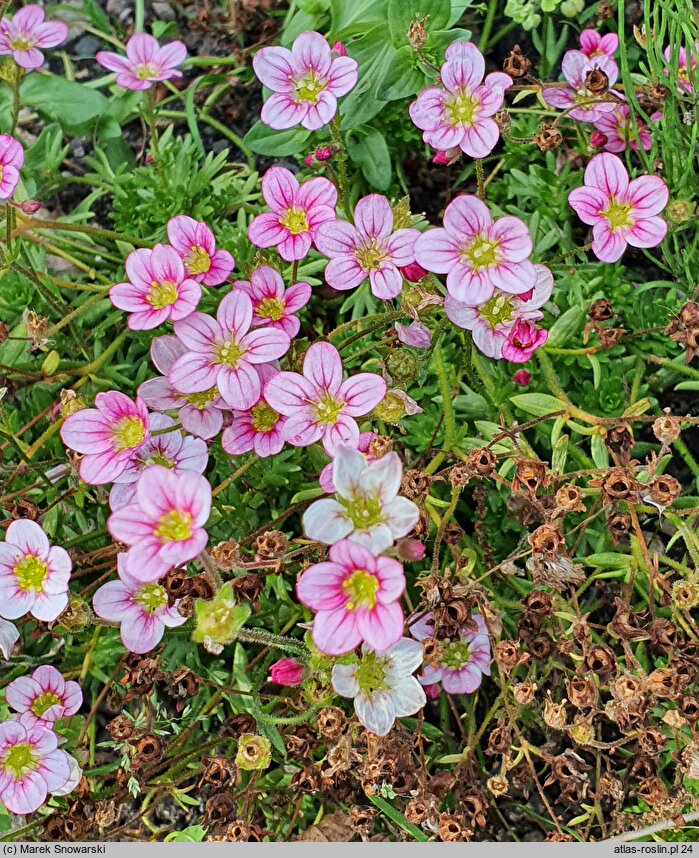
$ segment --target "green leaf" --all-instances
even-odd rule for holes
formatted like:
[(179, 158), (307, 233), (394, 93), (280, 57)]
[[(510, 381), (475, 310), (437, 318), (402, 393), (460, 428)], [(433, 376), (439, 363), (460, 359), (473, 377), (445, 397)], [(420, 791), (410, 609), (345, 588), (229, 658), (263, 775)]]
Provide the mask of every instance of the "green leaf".
[(365, 29), (363, 25), (376, 22), (381, 22), (384, 29), (387, 14), (388, 0), (353, 0), (349, 2), (345, 0), (331, 0), (332, 31), (333, 35), (331, 39), (338, 38), (347, 30)]
[(389, 63), (384, 77), (377, 87), (377, 97), (387, 101), (398, 100), (409, 97), (417, 93), (425, 82), (425, 76), (417, 64), (417, 56), (410, 46), (406, 45), (398, 50), (393, 56)]
[(348, 41), (346, 46), (348, 55), (357, 61), (359, 68), (359, 77), (356, 87), (340, 102), (340, 110), (342, 117), (341, 127), (343, 131), (351, 130), (368, 122), (379, 113), (385, 103), (378, 96), (378, 87), (384, 78), (395, 53), (395, 49), (390, 40), (387, 27), (384, 22), (364, 33), (358, 38)]
[(438, 30), (447, 26), (451, 15), (451, 0), (388, 0), (388, 18), (391, 37), (396, 48), (406, 44), (408, 28), (415, 20), (417, 15), (421, 20), (426, 18), (425, 27), (428, 31)]
[(551, 467), (554, 472), (560, 474), (564, 474), (569, 438), (569, 436), (564, 434), (560, 436), (553, 447)]
[(244, 139), (245, 144), (255, 153), (273, 157), (280, 157), (298, 154), (303, 151), (308, 139), (310, 132), (302, 128), (296, 128), (283, 131), (276, 131), (258, 120), (247, 133)]
[(290, 505), (292, 505), (309, 500), (313, 500), (326, 494), (322, 488), (313, 488), (300, 491), (293, 495), (290, 501)]
[(598, 432), (591, 437), (591, 452), (593, 460), (597, 468), (607, 468), (609, 465), (609, 457), (607, 448), (604, 440)]
[(378, 796), (369, 795), (368, 798), (386, 816), (414, 839), (420, 842), (426, 842), (430, 839), (426, 834), (406, 819), (404, 815), (395, 808), (386, 800)]
[(207, 828), (200, 825), (194, 825), (186, 828), (180, 831), (173, 831), (164, 838), (164, 842), (202, 842), (207, 833)]
[(626, 569), (633, 563), (633, 559), (627, 555), (613, 552), (603, 552), (587, 556), (584, 560), (585, 564), (595, 568)]
[(367, 127), (357, 129), (354, 133), (358, 136), (349, 138), (347, 142), (348, 153), (352, 159), (361, 169), (364, 176), (369, 184), (375, 189), (381, 191), (387, 190), (391, 182), (392, 169), (390, 153), (384, 136), (374, 128)]
[(556, 321), (549, 330), (549, 334), (546, 346), (561, 347), (570, 347), (571, 340), (579, 331), (584, 321), (586, 314), (586, 308), (579, 306), (573, 306), (563, 313)]
[(550, 395), (541, 393), (528, 393), (526, 394), (521, 394), (510, 397), (510, 401), (518, 408), (525, 412), (534, 416), (542, 416), (566, 410), (568, 405), (564, 402)]
[(64, 129), (75, 131), (95, 122), (109, 106), (109, 101), (104, 95), (96, 90), (55, 75), (32, 74), (26, 77), (20, 88), (20, 100), (23, 105), (35, 108), (39, 112), (58, 121)]

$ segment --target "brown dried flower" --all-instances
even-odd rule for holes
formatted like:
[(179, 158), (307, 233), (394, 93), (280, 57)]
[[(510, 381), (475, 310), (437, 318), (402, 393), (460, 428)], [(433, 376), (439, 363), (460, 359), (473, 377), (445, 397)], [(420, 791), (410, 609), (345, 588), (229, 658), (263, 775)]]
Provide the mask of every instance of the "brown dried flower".
[(650, 499), (659, 506), (666, 507), (673, 503), (682, 492), (682, 487), (678, 480), (671, 476), (665, 475), (660, 475), (653, 480), (648, 487)]
[(484, 477), (492, 474), (497, 464), (495, 456), (489, 448), (485, 447), (472, 450), (468, 453), (466, 460), (466, 465), (471, 474)]
[(592, 95), (601, 95), (607, 92), (609, 88), (609, 79), (607, 75), (602, 69), (595, 67), (586, 74), (585, 81), (585, 87)]
[(286, 552), (289, 546), (289, 540), (283, 532), (275, 530), (271, 530), (264, 533), (257, 537), (253, 544), (254, 549), (258, 558), (263, 559), (278, 559)]
[(563, 136), (561, 132), (556, 126), (542, 122), (536, 134), (534, 134), (532, 139), (535, 145), (543, 152), (555, 150), (563, 143)]
[(600, 478), (592, 480), (588, 483), (592, 487), (597, 487), (601, 489), (602, 493), (603, 504), (607, 505), (620, 500), (634, 501), (638, 493), (639, 485), (635, 478), (623, 468), (611, 468), (607, 474)]
[(577, 512), (584, 512), (586, 508), (584, 504), (581, 489), (572, 483), (568, 483), (560, 487), (555, 494), (556, 514)]
[(547, 558), (558, 558), (563, 539), (559, 531), (554, 525), (548, 524), (544, 524), (531, 533), (527, 538), (534, 554), (543, 556)]
[(520, 45), (516, 44), (505, 59), (503, 65), (504, 72), (514, 79), (518, 79), (526, 76), (529, 72), (531, 68), (531, 61), (521, 53)]

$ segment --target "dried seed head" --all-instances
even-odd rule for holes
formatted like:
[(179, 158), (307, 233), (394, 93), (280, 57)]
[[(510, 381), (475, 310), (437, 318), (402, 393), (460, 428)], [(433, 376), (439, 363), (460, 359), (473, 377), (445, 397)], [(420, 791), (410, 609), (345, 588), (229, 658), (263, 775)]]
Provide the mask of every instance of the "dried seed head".
[(493, 796), (498, 797), (506, 795), (509, 787), (509, 783), (506, 776), (501, 774), (489, 777), (486, 783), (486, 786), (488, 790)]
[(229, 571), (235, 568), (240, 561), (239, 552), (239, 545), (234, 539), (229, 541), (220, 543), (210, 550), (210, 556), (218, 568), (225, 571)]
[(595, 11), (595, 15), (598, 20), (608, 20), (613, 16), (614, 12), (612, 5), (606, 0), (602, 0), (597, 6)]
[(314, 794), (322, 787), (322, 777), (320, 771), (314, 766), (309, 766), (300, 771), (296, 772), (292, 777), (290, 784), (290, 789), (294, 791), (299, 791), (305, 794)]
[(495, 469), (496, 465), (496, 460), (495, 456), (489, 448), (484, 447), (472, 450), (467, 454), (466, 465), (471, 474), (483, 477), (491, 475)]
[(205, 806), (204, 820), (205, 824), (225, 823), (235, 815), (236, 811), (236, 801), (233, 795), (227, 792), (222, 792), (214, 795), (207, 800)]
[(503, 65), (504, 72), (514, 79), (522, 78), (528, 74), (531, 68), (531, 61), (525, 56), (522, 53), (519, 45), (515, 45), (510, 53), (505, 59)]
[(115, 718), (105, 726), (112, 739), (116, 742), (121, 742), (130, 738), (134, 732), (134, 723), (132, 719), (123, 713)]
[(10, 503), (4, 506), (12, 520), (24, 520), (37, 521), (41, 513), (39, 507), (29, 499), (23, 498), (14, 503)]
[(401, 484), (400, 494), (412, 500), (423, 499), (427, 494), (432, 483), (432, 477), (417, 469), (407, 469), (403, 473)]
[(588, 91), (594, 95), (601, 95), (607, 92), (609, 88), (609, 79), (607, 75), (602, 69), (595, 67), (586, 74), (585, 81), (585, 86)]
[(146, 734), (137, 740), (135, 747), (135, 754), (132, 760), (132, 767), (146, 763), (158, 762), (162, 758), (163, 750), (163, 746), (160, 738), (153, 734)]
[(663, 445), (668, 445), (677, 439), (680, 435), (681, 431), (679, 419), (670, 415), (669, 409), (665, 409), (664, 415), (656, 419), (652, 425), (652, 429), (655, 436)]
[(684, 610), (691, 610), (699, 605), (699, 585), (685, 580), (681, 580), (674, 583), (672, 589), (672, 600), (675, 605)]
[(610, 301), (606, 297), (595, 301), (591, 304), (588, 310), (588, 316), (591, 321), (597, 323), (610, 320), (616, 316)]
[(191, 578), (190, 591), (190, 596), (194, 599), (201, 599), (207, 601), (213, 600), (215, 594), (214, 589), (209, 578), (206, 574), (202, 573)]
[(449, 472), (449, 479), (452, 486), (460, 488), (464, 487), (468, 482), (471, 474), (468, 468), (465, 464), (459, 464), (452, 467)]
[(498, 718), (498, 726), (489, 734), (486, 752), (489, 756), (499, 754), (504, 756), (508, 754), (512, 745), (512, 732), (504, 717)]
[(289, 546), (289, 541), (285, 534), (280, 531), (272, 530), (264, 533), (257, 537), (253, 545), (257, 555), (261, 559), (278, 559), (286, 552)]
[(592, 676), (586, 676), (567, 679), (566, 682), (567, 695), (572, 705), (578, 709), (587, 709), (596, 707), (599, 700), (599, 692), (596, 684)]
[(532, 139), (534, 144), (543, 152), (556, 150), (563, 143), (563, 136), (561, 132), (556, 126), (542, 122), (537, 132)]
[(549, 616), (553, 608), (553, 598), (548, 592), (541, 590), (532, 590), (523, 601), (523, 603), (528, 612), (537, 617), (541, 618)]
[(573, 484), (569, 483), (562, 486), (558, 489), (555, 495), (556, 512), (565, 514), (575, 512), (585, 512), (585, 507), (580, 488)]
[(564, 699), (559, 703), (555, 703), (552, 698), (549, 691), (544, 703), (543, 721), (551, 728), (560, 730), (565, 728), (567, 724), (566, 700)]
[(512, 484), (512, 488), (513, 492), (521, 492), (530, 497), (534, 497), (539, 489), (548, 486), (549, 480), (545, 463), (535, 460), (524, 458), (515, 459), (515, 472)]
[(60, 393), (60, 404), (59, 413), (62, 418), (66, 418), (75, 413), (86, 408), (88, 404), (72, 390), (62, 389)]
[(260, 603), (259, 598), (265, 588), (265, 584), (262, 578), (258, 575), (254, 573), (249, 573), (233, 579), (230, 583), (237, 602), (247, 602), (253, 606), (254, 610), (259, 610)]
[(607, 527), (615, 542), (617, 542), (629, 535), (632, 525), (631, 516), (627, 513), (616, 512), (611, 515), (607, 521)]
[(438, 831), (439, 838), (444, 842), (459, 842), (463, 841), (469, 832), (465, 830), (461, 822), (456, 816), (446, 813), (439, 814)]
[(370, 456), (372, 456), (376, 459), (381, 458), (393, 449), (393, 439), (388, 436), (376, 435), (370, 443), (368, 451)]
[(699, 719), (699, 697), (692, 695), (683, 695), (678, 702), (678, 709), (682, 716), (691, 724), (696, 724)]
[(162, 580), (162, 585), (167, 592), (172, 604), (176, 601), (188, 595), (191, 590), (191, 580), (184, 569), (171, 569)]
[(518, 645), (510, 641), (501, 641), (495, 645), (493, 652), (494, 658), (501, 673), (508, 675), (517, 667), (520, 662), (520, 650)]
[(556, 527), (550, 524), (544, 524), (531, 533), (527, 538), (534, 554), (543, 556), (547, 558), (558, 558), (563, 539), (560, 533)]
[(673, 477), (666, 475), (660, 475), (651, 482), (648, 488), (648, 492), (652, 501), (658, 505), (664, 507), (668, 506), (673, 503), (682, 492), (682, 487), (678, 480)]
[(650, 806), (654, 807), (666, 804), (670, 799), (667, 788), (661, 777), (654, 775), (644, 779), (638, 784), (637, 795)]
[(408, 802), (404, 811), (405, 818), (414, 825), (419, 825), (430, 817), (434, 812), (434, 804), (425, 798), (415, 798)]
[(638, 491), (639, 485), (635, 478), (623, 468), (613, 468), (601, 478), (590, 481), (589, 486), (601, 488), (602, 494), (603, 504), (607, 505), (620, 500), (635, 501)]
[(339, 707), (329, 706), (320, 710), (317, 719), (318, 730), (323, 737), (330, 739), (335, 739), (341, 736), (344, 732), (347, 725), (347, 720), (345, 714)]
[(659, 697), (666, 698), (675, 699), (680, 696), (682, 689), (682, 681), (676, 669), (668, 667), (664, 668), (659, 668), (651, 672), (648, 677), (648, 688), (651, 693)]
[(350, 824), (354, 830), (366, 836), (370, 833), (374, 826), (375, 820), (375, 811), (370, 807), (354, 805), (350, 810)]
[(420, 18), (419, 13), (416, 13), (415, 20), (410, 23), (407, 33), (407, 39), (409, 44), (416, 53), (421, 53), (424, 46), (428, 38), (428, 34), (425, 25), (428, 17)]
[(651, 726), (647, 726), (640, 730), (637, 737), (641, 750), (651, 756), (658, 756), (661, 752), (667, 743), (667, 737), (658, 728)]
[(231, 761), (224, 757), (218, 757), (210, 759), (206, 757), (202, 759), (203, 773), (198, 785), (199, 788), (208, 785), (220, 790), (225, 786), (235, 773), (235, 767)]
[(50, 323), (48, 319), (39, 315), (35, 312), (29, 309), (25, 309), (22, 318), (27, 330), (28, 337), (32, 340), (33, 348), (40, 348), (48, 343), (47, 334), (50, 327)]
[(271, 743), (269, 739), (263, 736), (251, 734), (240, 735), (235, 761), (239, 768), (246, 770), (262, 770), (267, 769), (271, 761)]
[(608, 430), (604, 439), (606, 445), (610, 452), (616, 454), (622, 464), (627, 464), (630, 458), (630, 450), (634, 443), (633, 435), (629, 426), (625, 424), (620, 424)]
[(615, 672), (617, 667), (616, 658), (611, 650), (607, 647), (603, 645), (596, 645), (587, 650), (585, 654), (583, 664), (587, 670), (596, 673), (602, 678), (606, 677)]
[(513, 695), (517, 703), (521, 705), (528, 705), (534, 698), (538, 686), (534, 683), (528, 682), (521, 682), (513, 685), (512, 690)]

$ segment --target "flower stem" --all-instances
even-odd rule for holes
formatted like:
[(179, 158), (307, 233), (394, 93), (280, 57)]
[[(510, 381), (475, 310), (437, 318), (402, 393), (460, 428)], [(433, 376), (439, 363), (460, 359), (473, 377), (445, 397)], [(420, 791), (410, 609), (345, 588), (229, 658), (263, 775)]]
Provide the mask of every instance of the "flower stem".
[(481, 159), (475, 159), (474, 163), (476, 172), (477, 184), (477, 195), (482, 201), (486, 200), (485, 181), (483, 163)]
[(330, 123), (331, 138), (333, 143), (333, 147), (336, 151), (339, 182), (339, 186), (340, 204), (344, 209), (347, 219), (351, 221), (351, 216), (349, 195), (349, 183), (347, 169), (347, 155), (345, 146), (341, 135), (339, 119), (337, 115)]

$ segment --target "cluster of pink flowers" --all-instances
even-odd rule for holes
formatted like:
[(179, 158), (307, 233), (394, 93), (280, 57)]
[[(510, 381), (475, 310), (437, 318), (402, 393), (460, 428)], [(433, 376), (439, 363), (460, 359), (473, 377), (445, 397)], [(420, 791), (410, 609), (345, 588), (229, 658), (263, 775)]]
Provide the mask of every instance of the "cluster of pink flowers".
[(18, 140), (8, 134), (1, 134), (0, 139), (0, 200), (8, 200), (13, 196), (20, 179), (20, 170), (24, 163), (24, 151)]
[(43, 8), (32, 3), (19, 9), (11, 19), (5, 18), (0, 19), (0, 56), (11, 56), (17, 65), (28, 71), (41, 67), (44, 61), (42, 50), (58, 46), (68, 38), (68, 27), (64, 23), (56, 21), (45, 21), (45, 14)]
[(135, 33), (126, 43), (126, 57), (112, 52), (101, 51), (96, 54), (97, 62), (106, 69), (117, 73), (116, 81), (119, 86), (134, 91), (149, 90), (154, 83), (177, 77), (181, 77), (182, 73), (176, 69), (186, 60), (187, 52), (185, 45), (179, 41), (174, 41), (161, 47), (153, 36), (143, 33)]

